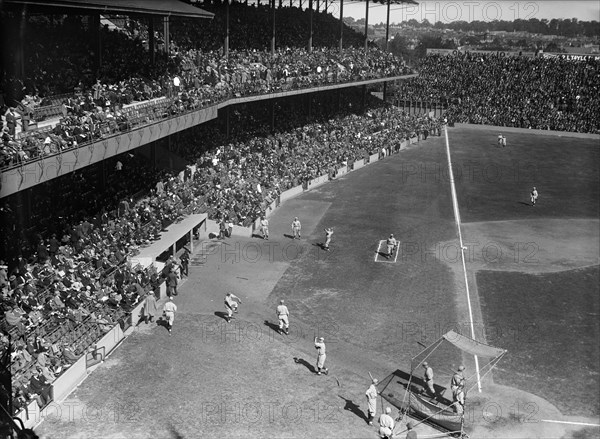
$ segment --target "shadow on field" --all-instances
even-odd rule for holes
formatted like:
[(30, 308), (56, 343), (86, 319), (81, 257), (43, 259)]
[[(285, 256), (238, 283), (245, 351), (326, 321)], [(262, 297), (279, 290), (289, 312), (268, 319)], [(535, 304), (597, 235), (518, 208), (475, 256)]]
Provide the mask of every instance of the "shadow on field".
[(225, 312), (223, 311), (217, 311), (213, 313), (215, 314), (214, 315), (218, 317), (222, 318), (222, 319), (227, 321), (227, 317), (229, 315)]
[(284, 237), (290, 239), (294, 239), (294, 236), (289, 234), (283, 234)]
[(173, 439), (185, 439), (185, 435), (184, 437), (181, 433), (180, 434), (177, 430), (171, 423), (169, 426), (169, 431), (171, 435), (170, 438)]
[(267, 320), (265, 320), (263, 324), (272, 330), (276, 332), (279, 332), (279, 325), (271, 322)]
[(368, 419), (364, 412), (359, 408), (360, 406), (355, 403), (351, 400), (346, 398), (341, 395), (337, 395), (346, 402), (345, 403), (344, 410), (349, 411), (367, 422), (369, 420)]
[(253, 238), (262, 239), (264, 240), (264, 238), (262, 234), (253, 233), (251, 237)]
[(295, 357), (294, 358), (294, 362), (298, 364), (304, 365), (311, 373), (316, 373), (317, 371), (314, 366), (307, 361), (301, 358)]
[(531, 203), (526, 202), (522, 201), (520, 201), (516, 204), (519, 204), (527, 206), (531, 206)]

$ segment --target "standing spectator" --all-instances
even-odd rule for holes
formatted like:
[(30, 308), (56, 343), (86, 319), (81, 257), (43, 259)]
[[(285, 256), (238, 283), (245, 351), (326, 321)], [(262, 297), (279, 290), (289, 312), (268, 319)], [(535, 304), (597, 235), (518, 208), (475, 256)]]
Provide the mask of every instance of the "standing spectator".
[(298, 218), (299, 217), (295, 217), (293, 221), (291, 226), (292, 228), (292, 238), (295, 239), (301, 239), (301, 223)]
[(153, 292), (149, 291), (146, 296), (143, 308), (143, 318), (145, 323), (147, 324), (155, 318), (158, 311), (158, 308), (155, 296)]
[(8, 129), (8, 132), (11, 137), (15, 138), (16, 133), (17, 121), (18, 116), (15, 112), (15, 108), (13, 107), (9, 107), (9, 108), (5, 115), (6, 121), (6, 125)]
[(318, 355), (317, 356), (317, 375), (321, 375), (323, 372), (326, 376), (328, 373), (328, 369), (324, 367), (325, 362), (326, 358), (326, 347), (324, 341), (325, 341), (323, 337), (315, 337), (314, 342), (315, 347), (317, 350)]
[(177, 289), (178, 283), (178, 277), (177, 275), (175, 266), (172, 266), (167, 277), (166, 284), (167, 282), (167, 294), (170, 296), (174, 296), (178, 295)]
[(289, 333), (289, 311), (287, 307), (284, 303), (284, 300), (282, 299), (277, 307), (277, 314), (279, 322), (279, 333), (285, 333), (287, 336)]
[(373, 425), (373, 420), (376, 414), (377, 398), (378, 394), (376, 386), (378, 384), (378, 380), (374, 378), (371, 384), (367, 390), (365, 394), (367, 399), (367, 421), (369, 425)]
[(168, 300), (165, 304), (163, 308), (163, 311), (165, 315), (167, 323), (167, 327), (169, 334), (170, 335), (172, 334), (171, 333), (175, 316), (175, 312), (177, 311), (177, 307), (174, 303), (171, 295)]
[(183, 253), (180, 258), (182, 275), (189, 276), (189, 269), (190, 253), (187, 247), (184, 247), (184, 249)]
[(238, 312), (238, 303), (241, 304), (242, 302), (237, 296), (230, 292), (228, 292), (225, 297), (224, 301), (226, 312), (227, 310), (227, 315), (226, 319), (228, 323), (231, 321), (233, 314)]

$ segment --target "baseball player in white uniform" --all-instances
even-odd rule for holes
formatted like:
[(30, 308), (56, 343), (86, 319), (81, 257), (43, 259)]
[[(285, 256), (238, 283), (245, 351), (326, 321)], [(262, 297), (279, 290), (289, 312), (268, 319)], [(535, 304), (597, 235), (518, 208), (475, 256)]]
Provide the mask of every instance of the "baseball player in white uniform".
[(289, 334), (289, 311), (287, 307), (284, 303), (284, 300), (282, 299), (277, 307), (277, 315), (279, 322), (279, 333)]

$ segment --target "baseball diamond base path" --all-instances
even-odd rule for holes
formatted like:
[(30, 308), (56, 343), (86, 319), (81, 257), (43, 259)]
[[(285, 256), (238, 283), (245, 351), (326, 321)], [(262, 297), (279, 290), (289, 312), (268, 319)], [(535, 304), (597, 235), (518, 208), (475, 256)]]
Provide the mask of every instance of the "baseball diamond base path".
[[(235, 238), (208, 242), (194, 250), (208, 255), (199, 265), (190, 266), (190, 278), (183, 284), (176, 299), (179, 309), (171, 337), (162, 326), (143, 325), (59, 406), (53, 405), (54, 414), (37, 429), (43, 438), (263, 438), (377, 438), (376, 427), (368, 426), (364, 417), (369, 374), (381, 379), (396, 369), (410, 370), (409, 359), (451, 327), (464, 320), (461, 280), (440, 245), (457, 239), (447, 181), (418, 174), (418, 169), (439, 169), (445, 163), (444, 138), (431, 138), (400, 153), (356, 171), (284, 203), (270, 218), (270, 240)], [(475, 426), (472, 438), (567, 438), (584, 427), (544, 423), (541, 419), (564, 420), (556, 407), (532, 394), (496, 384), (486, 378), (483, 394), (469, 393), (468, 421)], [(470, 373), (474, 367), (454, 351), (441, 351), (433, 362), (437, 383), (447, 387), (452, 370), (464, 361)], [(405, 244), (396, 264), (374, 263), (378, 242), (393, 233)], [(312, 340), (318, 335), (326, 338), (328, 375), (314, 375), (315, 351)], [(223, 318), (223, 297), (229, 289), (242, 299), (239, 312), (229, 325)], [(278, 335), (275, 308), (282, 297), (290, 309), (290, 336)], [(290, 240), (290, 222), (297, 215), (303, 223), (302, 240)], [(334, 227), (330, 253), (321, 250), (325, 227)], [(420, 438), (438, 433), (423, 423), (416, 428)], [(540, 409), (533, 416), (529, 410), (532, 403)], [(395, 430), (404, 439), (403, 425)], [(465, 143), (464, 149), (482, 147)], [(378, 416), (383, 404), (378, 399)]]

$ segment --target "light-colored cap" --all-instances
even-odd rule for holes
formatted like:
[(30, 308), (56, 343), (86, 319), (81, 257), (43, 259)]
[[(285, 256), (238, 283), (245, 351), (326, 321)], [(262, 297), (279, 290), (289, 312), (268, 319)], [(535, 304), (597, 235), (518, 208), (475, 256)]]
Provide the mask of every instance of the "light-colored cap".
[(390, 414), (391, 413), (391, 409), (390, 407), (386, 407), (385, 412), (386, 414)]

